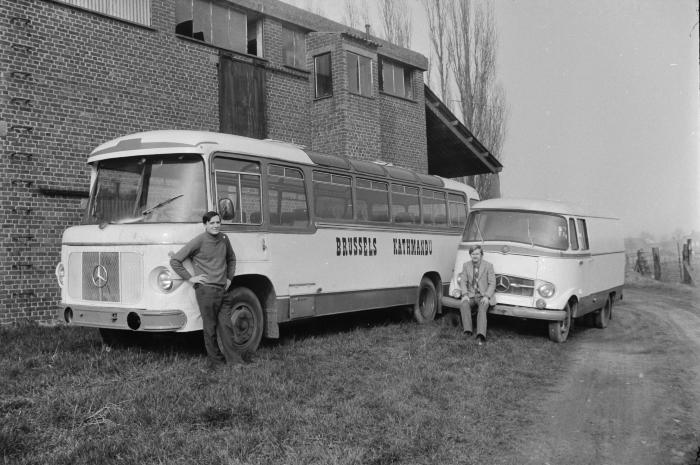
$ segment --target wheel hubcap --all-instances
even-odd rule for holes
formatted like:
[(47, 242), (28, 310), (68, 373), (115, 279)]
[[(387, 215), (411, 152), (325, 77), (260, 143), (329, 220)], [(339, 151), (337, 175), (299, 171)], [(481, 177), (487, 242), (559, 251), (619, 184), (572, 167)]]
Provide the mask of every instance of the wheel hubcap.
[(243, 345), (249, 341), (252, 337), (254, 329), (254, 317), (252, 311), (246, 306), (238, 306), (232, 312), (231, 319), (233, 330), (233, 340), (236, 345)]

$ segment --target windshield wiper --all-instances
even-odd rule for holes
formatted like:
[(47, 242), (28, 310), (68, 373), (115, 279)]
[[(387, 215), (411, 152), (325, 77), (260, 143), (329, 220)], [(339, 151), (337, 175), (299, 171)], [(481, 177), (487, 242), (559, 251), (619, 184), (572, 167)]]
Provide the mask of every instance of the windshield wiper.
[(178, 194), (149, 208), (145, 209), (141, 214), (142, 216), (146, 216), (147, 215), (153, 211), (163, 206), (168, 204), (177, 199), (184, 196), (184, 194)]

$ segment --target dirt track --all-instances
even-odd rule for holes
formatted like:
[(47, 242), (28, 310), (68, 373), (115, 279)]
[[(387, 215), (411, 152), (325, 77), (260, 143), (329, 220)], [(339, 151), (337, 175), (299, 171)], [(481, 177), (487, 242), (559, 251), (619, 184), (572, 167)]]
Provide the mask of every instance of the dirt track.
[(551, 391), (543, 393), (543, 420), (520, 438), (520, 456), (512, 463), (533, 464), (630, 464), (641, 465), (674, 464), (700, 464), (698, 456), (700, 440), (700, 291), (676, 285), (663, 286), (650, 282), (643, 286), (638, 283), (625, 289), (624, 300), (613, 309), (613, 319), (607, 329), (601, 330), (581, 325), (570, 335), (569, 345), (573, 351), (573, 361), (566, 374)]

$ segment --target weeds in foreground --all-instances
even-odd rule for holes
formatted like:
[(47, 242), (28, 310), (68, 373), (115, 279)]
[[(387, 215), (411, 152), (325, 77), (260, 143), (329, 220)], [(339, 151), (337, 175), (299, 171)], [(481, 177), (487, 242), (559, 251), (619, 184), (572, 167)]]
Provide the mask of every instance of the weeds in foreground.
[(567, 347), (551, 343), (537, 329), (494, 326), (486, 347), (477, 347), (473, 340), (464, 338), (459, 329), (438, 322), (422, 326), (396, 318), (377, 321), (375, 317), (355, 316), (351, 319), (321, 320), (309, 327), (298, 327), (285, 331), (281, 340), (262, 346), (253, 365), (208, 371), (200, 348), (193, 350), (181, 341), (105, 350), (96, 331), (79, 328), (30, 326), (0, 330), (0, 463), (89, 464), (93, 463), (244, 464), (295, 463), (302, 464), (481, 463), (512, 450), (510, 439), (533, 421), (533, 400), (557, 378)]

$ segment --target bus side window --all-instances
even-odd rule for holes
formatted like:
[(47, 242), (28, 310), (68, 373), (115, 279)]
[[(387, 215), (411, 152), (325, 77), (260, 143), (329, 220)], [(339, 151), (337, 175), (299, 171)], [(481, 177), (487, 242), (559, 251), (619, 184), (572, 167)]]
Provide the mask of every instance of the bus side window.
[(466, 224), (467, 208), (467, 204), (464, 195), (449, 193), (448, 195), (449, 217), (449, 224), (453, 227), (462, 227)]
[(392, 184), (391, 194), (392, 198), (392, 215), (394, 223), (420, 223), (419, 189), (414, 187), (396, 184)]
[(260, 214), (262, 207), (260, 168), (257, 162), (220, 157), (216, 157), (215, 162), (215, 175), (217, 202), (220, 210), (219, 212), (223, 223), (252, 224), (261, 224)]
[(305, 189), (303, 173), (300, 169), (275, 165), (268, 165), (268, 197), (270, 220), (270, 224), (274, 226), (281, 226), (306, 228), (309, 223), (308, 206)]
[(589, 248), (587, 230), (586, 223), (584, 219), (577, 219), (577, 226), (578, 240), (581, 246), (581, 250), (588, 250)]
[(313, 171), (313, 186), (314, 210), (315, 216), (321, 219), (344, 220), (353, 220), (352, 190), (351, 177), (347, 176), (317, 171)]
[(445, 193), (441, 192), (424, 189), (422, 193), (423, 213), (423, 223), (429, 225), (445, 226), (447, 219), (447, 206)]
[(570, 244), (571, 250), (578, 250), (579, 248), (578, 237), (576, 229), (575, 221), (572, 217), (569, 220), (569, 234)]
[(378, 222), (389, 222), (389, 202), (388, 183), (380, 181), (376, 181), (358, 177), (356, 180), (356, 196), (358, 204), (364, 204), (368, 205), (369, 221)]

